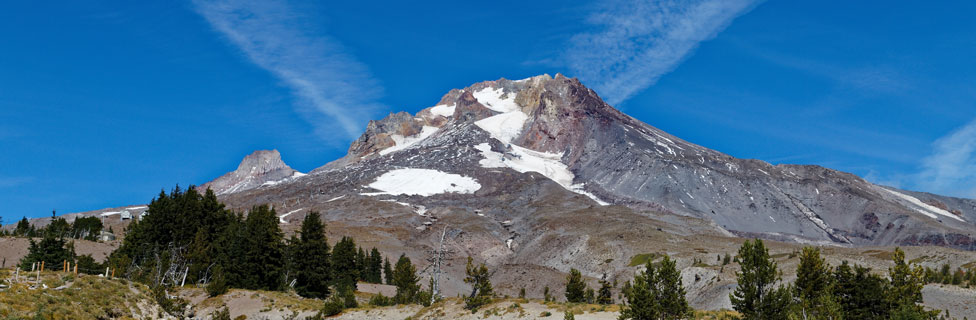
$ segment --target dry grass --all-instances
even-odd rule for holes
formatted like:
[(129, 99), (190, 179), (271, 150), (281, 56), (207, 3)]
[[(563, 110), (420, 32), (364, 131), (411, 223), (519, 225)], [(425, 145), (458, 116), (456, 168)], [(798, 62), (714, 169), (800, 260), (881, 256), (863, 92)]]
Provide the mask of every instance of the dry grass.
[[(0, 295), (0, 317), (11, 319), (33, 318), (39, 315), (45, 319), (87, 319), (104, 318), (131, 319), (132, 314), (143, 314), (143, 309), (153, 309), (154, 303), (147, 294), (148, 288), (142, 285), (101, 278), (96, 276), (84, 275), (77, 276), (56, 272), (42, 272), (40, 281), (49, 288), (31, 288), (34, 282), (15, 283)], [(10, 275), (10, 271), (5, 271), (0, 275), (7, 279)], [(61, 290), (54, 289), (63, 285), (67, 287)]]

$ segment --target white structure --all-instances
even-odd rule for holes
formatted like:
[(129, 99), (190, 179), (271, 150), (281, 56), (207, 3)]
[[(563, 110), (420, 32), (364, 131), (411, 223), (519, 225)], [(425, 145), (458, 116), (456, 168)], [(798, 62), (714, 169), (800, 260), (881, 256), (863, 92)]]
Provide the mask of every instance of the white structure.
[(120, 214), (120, 219), (123, 220), (127, 220), (132, 218), (132, 214), (127, 210), (123, 210)]

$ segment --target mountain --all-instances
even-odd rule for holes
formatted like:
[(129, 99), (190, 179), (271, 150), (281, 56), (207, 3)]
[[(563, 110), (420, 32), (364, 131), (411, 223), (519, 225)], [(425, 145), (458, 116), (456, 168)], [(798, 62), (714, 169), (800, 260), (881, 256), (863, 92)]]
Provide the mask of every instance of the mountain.
[[(414, 196), (413, 206), (429, 209), (439, 204), (433, 199), (452, 198), (479, 210), (490, 210), (514, 195), (510, 193), (526, 184), (553, 183), (593, 205), (620, 205), (636, 211), (652, 211), (713, 222), (716, 229), (744, 237), (757, 237), (794, 242), (846, 245), (935, 245), (973, 250), (976, 215), (976, 201), (900, 190), (873, 184), (851, 174), (817, 166), (795, 165), (773, 165), (759, 160), (739, 159), (683, 140), (617, 111), (580, 82), (557, 74), (555, 78), (545, 75), (514, 81), (504, 79), (479, 83), (463, 89), (451, 90), (434, 106), (412, 115), (403, 111), (369, 123), (364, 134), (352, 143), (346, 156), (314, 170), (308, 177), (286, 180), (254, 190), (271, 179), (250, 178), (253, 170), (245, 173), (247, 158), (238, 170), (209, 183), (222, 194), (247, 193), (227, 197), (242, 202), (283, 202), (297, 192), (307, 195), (308, 206), (339, 197), (385, 197), (398, 199), (422, 188), (434, 188), (423, 192), (436, 198)], [(469, 188), (450, 189), (469, 180), (474, 181)], [(287, 177), (288, 167), (272, 179)]]
[(236, 170), (228, 173), (214, 180), (200, 186), (201, 190), (209, 188), (219, 195), (249, 190), (262, 186), (273, 185), (305, 175), (293, 169), (282, 161), (280, 154), (277, 150), (258, 150), (245, 157)]

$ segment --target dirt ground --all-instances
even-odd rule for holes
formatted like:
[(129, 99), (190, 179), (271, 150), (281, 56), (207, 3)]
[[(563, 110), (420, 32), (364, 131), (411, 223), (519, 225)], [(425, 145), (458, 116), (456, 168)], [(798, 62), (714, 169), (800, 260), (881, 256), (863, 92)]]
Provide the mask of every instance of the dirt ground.
[[(2, 267), (13, 267), (28, 253), (29, 243), (28, 238), (0, 237), (0, 263), (4, 263)], [(75, 249), (77, 255), (91, 255), (97, 261), (104, 261), (107, 256), (119, 246), (121, 242), (119, 240), (103, 243), (84, 240), (73, 240)], [(36, 242), (41, 239), (35, 239)]]

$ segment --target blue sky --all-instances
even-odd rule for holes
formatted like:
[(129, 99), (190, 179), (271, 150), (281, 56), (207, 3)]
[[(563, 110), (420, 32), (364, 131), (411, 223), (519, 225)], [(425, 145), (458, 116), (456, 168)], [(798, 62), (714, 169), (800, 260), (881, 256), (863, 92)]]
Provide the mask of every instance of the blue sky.
[(50, 3), (7, 3), (0, 12), (0, 126), (0, 215), (6, 224), (23, 216), (32, 217), (148, 202), (161, 188), (202, 183), (234, 169), (242, 157), (254, 150), (277, 148), (290, 166), (306, 172), (341, 156), (369, 119), (377, 119), (392, 111), (416, 111), (434, 104), (448, 90), (502, 77), (516, 79), (544, 73), (576, 76), (624, 112), (692, 142), (736, 156), (778, 163), (815, 164), (851, 172), (880, 184), (976, 198), (976, 57), (976, 22), (972, 18), (976, 4), (961, 1), (926, 7), (910, 1), (616, 1), (380, 2), (215, 1), (102, 1)]

